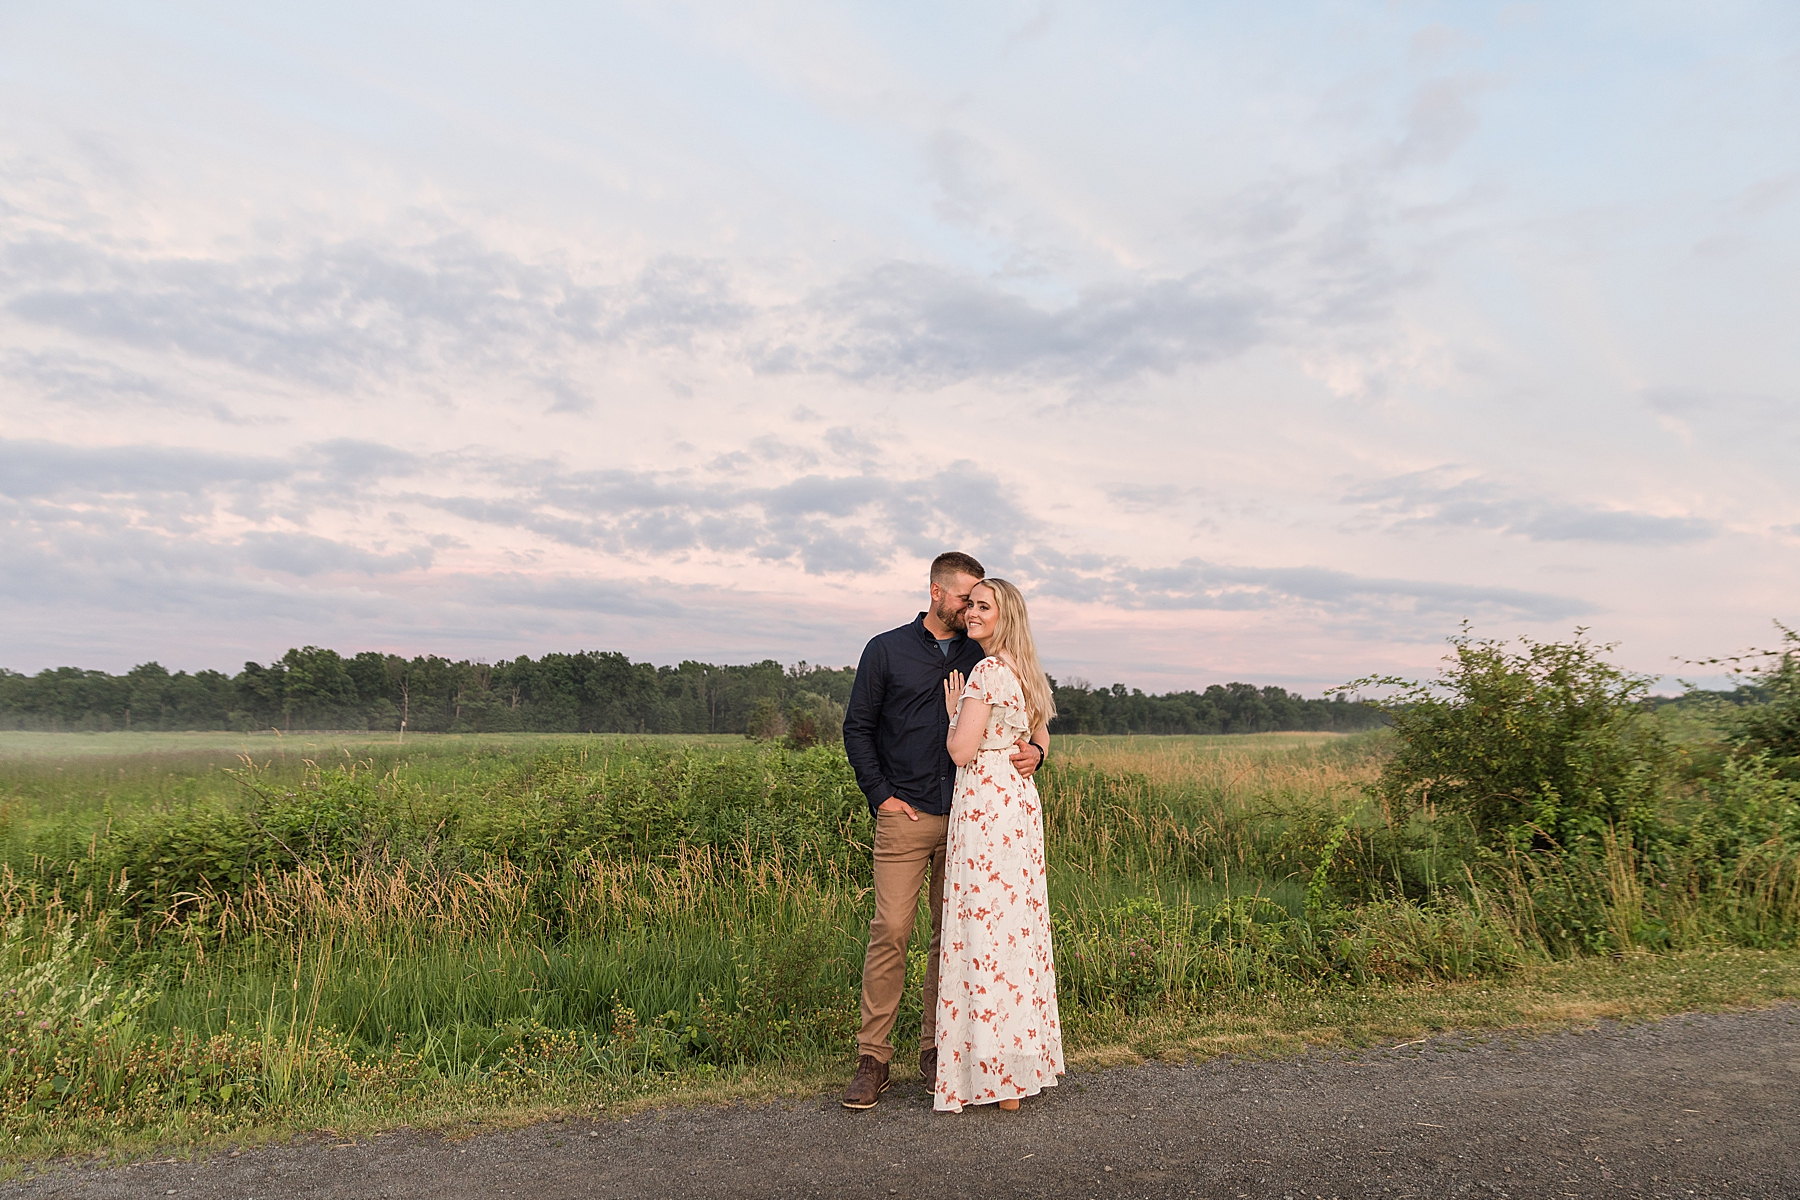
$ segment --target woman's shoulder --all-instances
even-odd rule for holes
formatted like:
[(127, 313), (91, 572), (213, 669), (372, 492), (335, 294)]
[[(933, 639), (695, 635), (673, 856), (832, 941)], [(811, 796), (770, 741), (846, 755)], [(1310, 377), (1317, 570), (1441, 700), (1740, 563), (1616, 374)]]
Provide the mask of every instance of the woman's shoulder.
[(971, 680), (979, 677), (987, 687), (1003, 687), (1009, 690), (1016, 690), (1020, 687), (1019, 677), (1016, 670), (1010, 662), (998, 655), (990, 655), (977, 664), (970, 676)]

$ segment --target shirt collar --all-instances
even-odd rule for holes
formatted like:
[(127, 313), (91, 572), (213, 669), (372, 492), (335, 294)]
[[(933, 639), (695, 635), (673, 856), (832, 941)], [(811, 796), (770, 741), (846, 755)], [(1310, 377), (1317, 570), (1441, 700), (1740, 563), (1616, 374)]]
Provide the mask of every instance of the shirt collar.
[[(938, 640), (925, 625), (926, 612), (922, 611), (917, 614), (913, 624), (917, 627), (923, 640), (935, 648), (938, 644)], [(966, 638), (966, 633), (958, 632), (953, 634), (950, 640), (954, 643), (959, 642)]]

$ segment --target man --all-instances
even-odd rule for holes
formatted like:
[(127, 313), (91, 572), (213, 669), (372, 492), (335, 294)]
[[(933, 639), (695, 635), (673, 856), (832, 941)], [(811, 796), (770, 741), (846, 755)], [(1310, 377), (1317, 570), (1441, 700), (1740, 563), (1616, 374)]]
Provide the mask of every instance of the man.
[[(841, 1102), (849, 1109), (872, 1109), (888, 1086), (894, 1024), (905, 984), (907, 956), (921, 886), (929, 876), (932, 929), (923, 997), (919, 1069), (928, 1082), (936, 1076), (935, 1031), (948, 819), (956, 772), (946, 747), (948, 722), (942, 687), (953, 670), (967, 676), (984, 656), (978, 644), (967, 637), (964, 616), (972, 590), (986, 574), (981, 564), (967, 554), (948, 552), (932, 561), (928, 608), (911, 623), (877, 636), (867, 644), (857, 670), (844, 725), (844, 748), (874, 817), (873, 857), (876, 910), (871, 926), (863, 976), (857, 1070)], [(1028, 778), (1043, 761), (1048, 749), (1021, 739), (1011, 757), (1015, 768)]]

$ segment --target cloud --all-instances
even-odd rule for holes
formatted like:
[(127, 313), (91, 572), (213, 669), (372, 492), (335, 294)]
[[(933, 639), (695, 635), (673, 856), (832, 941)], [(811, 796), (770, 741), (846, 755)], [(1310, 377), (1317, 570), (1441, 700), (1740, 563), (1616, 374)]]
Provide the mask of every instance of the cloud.
[(502, 497), (410, 495), (406, 498), (478, 523), (524, 529), (563, 544), (618, 554), (653, 556), (693, 551), (746, 555), (761, 561), (794, 561), (810, 574), (863, 574), (881, 569), (898, 553), (932, 556), (949, 543), (1011, 552), (1038, 527), (989, 477), (970, 463), (960, 462), (911, 481), (874, 473), (806, 475), (772, 487), (733, 483), (729, 462), (712, 474), (611, 471), (566, 471), (541, 463), (520, 471), (511, 463), (494, 471), (513, 483), (512, 494)]
[[(15, 319), (104, 344), (228, 365), (275, 378), (337, 389), (404, 371), (435, 372), (451, 366), (518, 366), (580, 346), (628, 345), (662, 349), (683, 349), (699, 333), (733, 328), (751, 316), (751, 309), (733, 298), (726, 269), (719, 263), (664, 255), (650, 262), (635, 277), (613, 286), (585, 283), (556, 262), (536, 262), (490, 247), (468, 233), (411, 243), (372, 237), (318, 245), (292, 254), (209, 258), (138, 256), (72, 237), (39, 234), (11, 240), (0, 251), (0, 307)], [(579, 397), (553, 388), (560, 408), (580, 408)]]
[(660, 348), (689, 348), (697, 335), (737, 329), (753, 319), (755, 307), (737, 298), (730, 270), (723, 262), (670, 255), (652, 261), (629, 286), (603, 293), (610, 302), (604, 319), (596, 324), (596, 334), (603, 339), (634, 342)]
[(1058, 14), (1057, 6), (1046, 1), (1040, 3), (1035, 14), (1007, 36), (1001, 54), (1006, 55), (1043, 37), (1055, 24)]
[(1249, 291), (1224, 288), (1202, 273), (1167, 279), (1147, 278), (1091, 288), (1059, 307), (1042, 307), (979, 278), (920, 263), (893, 262), (824, 290), (809, 302), (812, 337), (790, 337), (763, 347), (760, 365), (767, 371), (822, 370), (861, 382), (881, 382), (909, 388), (935, 388), (973, 378), (1034, 380), (1063, 379), (1115, 382), (1145, 372), (1167, 372), (1240, 353), (1263, 338), (1263, 302)]
[[(405, 22), (364, 22), (342, 61), (306, 53), (305, 25), (228, 4), (232, 25), (268, 52), (255, 72), (207, 22), (84, 22), (53, 6), (0, 49), (8, 61), (56, 66), (8, 77), (21, 120), (0, 126), (0, 433), (90, 446), (0, 443), (0, 510), (19, 609), (72, 643), (128, 621), (146, 648), (168, 645), (156, 616), (179, 611), (201, 648), (230, 621), (251, 638), (275, 621), (420, 630), (414, 644), (517, 630), (629, 630), (635, 645), (703, 637), (764, 586), (864, 611), (911, 599), (917, 559), (955, 545), (1025, 583), (1092, 601), (1069, 645), (1098, 645), (1113, 614), (1144, 635), (1130, 662), (1202, 661), (1225, 630), (1265, 629), (1247, 670), (1389, 655), (1362, 627), (1406, 640), (1466, 611), (1547, 620), (1592, 602), (1641, 663), (1728, 632), (1790, 586), (1769, 543), (1720, 533), (1792, 527), (1800, 422), (1782, 337), (1800, 179), (1765, 153), (1794, 117), (1777, 27), (1765, 18), (1583, 21), (1546, 7), (1537, 26), (1502, 31), (1409, 5), (1268, 21), (1249, 8), (1190, 6), (1168, 21), (1036, 1), (965, 19), (951, 39), (865, 13), (746, 24), (664, 5), (609, 24), (600, 62), (565, 21), (501, 21), (445, 8), (424, 54)], [(1467, 469), (1363, 484), (1346, 500), (1333, 472), (1401, 454)], [(1665, 578), (1670, 546), (1706, 547), (1705, 577)], [(1613, 420), (1647, 371), (1690, 388), (1642, 392), (1641, 421)], [(1741, 240), (1736, 256), (1698, 259), (1684, 249), (1713, 234)], [(1557, 406), (1555, 446), (1520, 412)], [(710, 593), (638, 585), (656, 576), (715, 584)], [(1671, 162), (1707, 162), (1701, 193)], [(1559, 473), (1551, 461), (1603, 463), (1600, 473)], [(282, 423), (269, 437), (219, 422)], [(474, 573), (501, 580), (474, 603)], [(1519, 62), (1583, 65), (1520, 74)]]
[(252, 423), (219, 400), (203, 398), (187, 387), (91, 355), (73, 351), (56, 354), (14, 351), (0, 353), (0, 379), (23, 387), (41, 401), (93, 411), (133, 413), (149, 409), (201, 413), (226, 424)]
[(1740, 212), (1749, 217), (1760, 217), (1776, 210), (1800, 193), (1800, 172), (1790, 172), (1763, 179), (1748, 187), (1741, 193), (1738, 204)]
[(594, 401), (586, 392), (559, 378), (551, 377), (540, 380), (540, 386), (553, 398), (553, 402), (546, 411), (552, 413), (587, 414), (593, 409)]
[(941, 128), (931, 138), (926, 148), (925, 158), (931, 177), (943, 194), (933, 207), (937, 215), (947, 223), (966, 226), (977, 226), (991, 203), (999, 196), (999, 189), (984, 178), (984, 166), (993, 160), (993, 152), (955, 129)]
[(193, 495), (224, 484), (265, 484), (290, 476), (293, 467), (270, 458), (220, 454), (180, 447), (132, 446), (77, 446), (40, 440), (0, 439), (0, 495), (21, 499), (109, 495), (149, 496), (178, 494)]
[(424, 546), (389, 554), (373, 553), (345, 543), (312, 535), (283, 532), (250, 532), (242, 538), (245, 560), (258, 567), (304, 577), (325, 573), (388, 574), (408, 570), (429, 568), (433, 558), (431, 547)]
[[(375, 504), (413, 506), (484, 526), (528, 531), (553, 543), (645, 560), (692, 552), (742, 556), (760, 562), (793, 561), (809, 574), (859, 575), (880, 570), (899, 553), (933, 555), (947, 543), (1010, 553), (1037, 528), (989, 474), (963, 461), (910, 480), (871, 470), (839, 474), (812, 472), (771, 486), (742, 481), (734, 463), (709, 471), (571, 470), (552, 461), (459, 452), (420, 456), (369, 440), (337, 439), (298, 447), (288, 459), (237, 457), (155, 446), (79, 447), (40, 441), (0, 440), (0, 495), (13, 501), (18, 528), (151, 528), (236, 548), (237, 562), (303, 577), (334, 573), (386, 574), (430, 567), (434, 557), (428, 538), (405, 550), (387, 551), (293, 527), (339, 514), (355, 517)], [(258, 527), (239, 536), (206, 530), (223, 512)], [(753, 457), (788, 462), (798, 448), (770, 444)]]
[(152, 445), (80, 446), (30, 439), (0, 439), (0, 495), (31, 506), (37, 521), (145, 522), (169, 529), (186, 528), (224, 511), (259, 524), (277, 515), (302, 524), (318, 511), (351, 509), (387, 481), (419, 471), (423, 459), (379, 442), (340, 438), (298, 447), (288, 459)]
[(1709, 540), (1719, 533), (1718, 522), (1699, 518), (1669, 517), (1626, 511), (1603, 510), (1584, 506), (1550, 506), (1504, 528), (1509, 532), (1516, 532), (1536, 541), (1584, 541), (1631, 545), (1669, 545)]
[(1540, 542), (1576, 541), (1641, 546), (1662, 546), (1710, 540), (1721, 531), (1716, 520), (1684, 516), (1669, 516), (1545, 499), (1519, 493), (1479, 477), (1456, 479), (1454, 468), (1439, 468), (1376, 481), (1353, 490), (1345, 499), (1387, 518), (1390, 527), (1429, 527), (1491, 530)]
[(411, 571), (426, 566), (424, 548), (384, 557), (323, 538), (265, 533), (232, 542), (100, 524), (39, 525), (0, 521), (0, 598), (9, 614), (0, 665), (28, 671), (70, 663), (116, 670), (151, 657), (189, 667), (231, 668), (248, 657), (264, 661), (297, 644), (494, 657), (582, 648), (626, 648), (659, 661), (819, 657), (822, 646), (840, 647), (846, 657), (868, 632), (796, 607), (790, 594), (770, 598), (729, 587), (669, 582), (648, 571), (611, 578), (558, 573)]
[(173, 613), (227, 625), (315, 616), (327, 606), (341, 617), (378, 615), (381, 609), (377, 596), (351, 588), (303, 589), (241, 572), (244, 556), (236, 545), (139, 528), (86, 525), (32, 526), (13, 524), (0, 529), (0, 545), (9, 569), (0, 573), (0, 592), (17, 611), (37, 610), (76, 629), (82, 627), (77, 612), (106, 611), (134, 618)]
[(310, 444), (302, 448), (297, 463), (301, 470), (314, 470), (324, 479), (339, 486), (412, 475), (426, 468), (429, 461), (420, 456), (380, 442), (354, 438), (336, 438)]
[(1736, 453), (1762, 455), (1800, 450), (1800, 397), (1679, 387), (1656, 387), (1643, 390), (1641, 397), (1646, 406), (1669, 424), (1691, 437), (1729, 447)]
[[(1064, 552), (992, 472), (962, 461), (910, 479), (872, 470), (837, 473), (816, 471), (770, 485), (749, 481), (737, 469), (658, 471), (572, 470), (552, 460), (466, 453), (418, 456), (369, 440), (338, 439), (297, 448), (288, 459), (237, 459), (152, 447), (72, 448), (50, 443), (0, 442), (0, 466), (30, 465), (4, 473), (15, 505), (13, 534), (33, 537), (41, 561), (129, 564), (129, 570), (164, 580), (187, 575), (248, 580), (245, 571), (266, 571), (332, 589), (353, 578), (456, 577), (437, 570), (433, 542), (403, 519), (385, 518), (376, 539), (289, 527), (298, 520), (340, 520), (397, 505), (643, 565), (698, 555), (749, 564), (792, 563), (808, 575), (853, 579), (879, 575), (898, 557), (924, 558), (956, 546), (1060, 599), (1139, 611), (1307, 611), (1337, 619), (1439, 629), (1445, 619), (1471, 615), (1555, 621), (1590, 611), (1578, 600), (1517, 589), (1357, 575), (1321, 567), (1245, 567), (1192, 557), (1170, 567), (1146, 568), (1112, 556)], [(1363, 501), (1411, 521), (1484, 522), (1541, 539), (1670, 537), (1654, 518), (1553, 506), (1509, 509), (1479, 489), (1421, 475), (1369, 489)], [(1114, 488), (1114, 501), (1148, 509), (1187, 492), (1147, 483)], [(184, 519), (150, 529), (141, 519), (166, 489), (178, 495)], [(224, 532), (211, 528), (215, 508), (254, 522), (249, 531)], [(408, 541), (400, 549), (384, 544), (397, 528)], [(523, 577), (508, 575), (503, 588), (520, 591)], [(587, 595), (572, 581), (559, 595)]]
[(1154, 513), (1168, 510), (1197, 493), (1197, 489), (1170, 483), (1128, 483), (1106, 485), (1103, 490), (1108, 499), (1121, 510), (1131, 513)]
[[(823, 287), (796, 304), (775, 298), (753, 304), (724, 262), (664, 255), (619, 284), (586, 283), (562, 263), (533, 261), (484, 245), (469, 234), (411, 243), (371, 238), (320, 245), (284, 256), (142, 257), (78, 239), (38, 234), (0, 248), (0, 310), (19, 321), (74, 336), (92, 347), (145, 352), (166, 363), (215, 363), (277, 380), (337, 391), (445, 371), (529, 372), (553, 413), (587, 413), (596, 401), (570, 374), (584, 353), (616, 347), (692, 354), (706, 337), (706, 350), (769, 374), (812, 373), (905, 388), (934, 388), (968, 379), (1111, 382), (1230, 357), (1267, 338), (1267, 299), (1200, 272), (1162, 279), (1145, 274), (1087, 288), (1061, 305), (1041, 305), (976, 276), (916, 261), (894, 261)], [(135, 392), (172, 405), (171, 385), (89, 355), (84, 369), (14, 354), (4, 368), (58, 398)]]
[(845, 457), (873, 458), (879, 455), (880, 451), (879, 447), (864, 438), (848, 426), (829, 427), (825, 433), (826, 446), (835, 453)]
[(1441, 632), (1445, 619), (1472, 616), (1549, 621), (1563, 620), (1593, 612), (1592, 606), (1578, 599), (1510, 588), (1365, 576), (1334, 569), (1315, 567), (1268, 568), (1236, 566), (1192, 558), (1166, 568), (1143, 568), (1111, 563), (1099, 570), (1051, 569), (1043, 582), (1049, 594), (1084, 603), (1099, 603), (1134, 609), (1251, 611), (1298, 607), (1340, 617), (1420, 620), (1433, 638)]
[(1405, 118), (1405, 132), (1393, 155), (1395, 164), (1435, 166), (1445, 162), (1472, 137), (1479, 125), (1479, 118), (1471, 103), (1472, 97), (1487, 86), (1485, 80), (1464, 77), (1434, 79), (1425, 83), (1414, 93)]
[(713, 594), (713, 588), (677, 587), (656, 579), (628, 581), (561, 576), (545, 577), (528, 576), (512, 573), (454, 577), (443, 581), (455, 590), (461, 602), (475, 606), (675, 620), (693, 616), (693, 609), (679, 598), (685, 594)]

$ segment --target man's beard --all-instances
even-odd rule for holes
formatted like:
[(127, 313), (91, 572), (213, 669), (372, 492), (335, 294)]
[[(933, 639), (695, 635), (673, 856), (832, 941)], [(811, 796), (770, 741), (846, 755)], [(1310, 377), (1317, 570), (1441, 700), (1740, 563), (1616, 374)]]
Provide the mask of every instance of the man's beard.
[(933, 613), (944, 627), (952, 632), (966, 632), (967, 624), (964, 610), (951, 610), (945, 604), (941, 603)]

